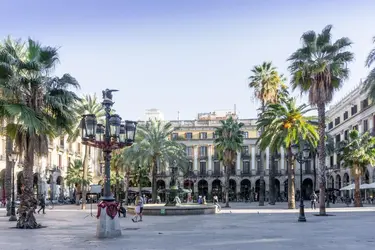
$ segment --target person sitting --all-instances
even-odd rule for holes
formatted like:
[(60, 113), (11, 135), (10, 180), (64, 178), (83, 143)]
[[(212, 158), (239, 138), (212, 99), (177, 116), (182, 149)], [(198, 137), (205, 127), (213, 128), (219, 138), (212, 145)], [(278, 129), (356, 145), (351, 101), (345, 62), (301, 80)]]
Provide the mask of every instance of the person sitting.
[(123, 208), (122, 202), (121, 202), (118, 207), (118, 213), (119, 217), (121, 217), (121, 213), (125, 219), (126, 216), (126, 212), (127, 212), (125, 208), (124, 206)]

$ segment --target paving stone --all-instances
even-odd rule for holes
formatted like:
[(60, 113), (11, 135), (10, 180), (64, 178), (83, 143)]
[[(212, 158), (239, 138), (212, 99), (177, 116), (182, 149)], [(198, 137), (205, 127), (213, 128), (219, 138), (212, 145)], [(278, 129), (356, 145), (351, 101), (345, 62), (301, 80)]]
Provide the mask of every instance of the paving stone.
[(375, 237), (373, 230), (375, 222), (374, 207), (358, 208), (333, 208), (328, 210), (330, 214), (336, 215), (326, 217), (314, 216), (311, 210), (306, 210), (307, 223), (297, 223), (298, 210), (288, 210), (278, 207), (257, 208), (240, 204), (232, 206), (231, 210), (223, 210), (223, 213), (214, 215), (184, 216), (152, 216), (145, 217), (143, 222), (133, 223), (129, 218), (121, 218), (120, 223), (122, 231), (122, 236), (114, 239), (99, 239), (95, 237), (97, 219), (88, 215), (90, 211), (81, 211), (74, 207), (67, 207), (46, 211), (47, 215), (36, 215), (38, 222), (47, 227), (42, 229), (30, 230), (9, 229), (16, 224), (9, 222), (4, 210), (0, 210), (0, 250), (10, 250), (85, 249), (142, 249), (178, 250), (191, 249), (197, 250), (202, 249), (242, 249), (283, 250), (298, 249), (309, 250), (326, 249), (333, 250), (338, 249), (343, 250), (374, 249)]

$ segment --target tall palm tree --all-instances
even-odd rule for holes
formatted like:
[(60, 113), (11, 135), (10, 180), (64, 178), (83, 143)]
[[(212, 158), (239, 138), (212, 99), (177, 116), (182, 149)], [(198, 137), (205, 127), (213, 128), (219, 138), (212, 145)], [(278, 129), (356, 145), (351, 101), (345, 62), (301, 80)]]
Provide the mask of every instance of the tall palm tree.
[(318, 135), (314, 121), (316, 121), (316, 117), (306, 115), (312, 110), (305, 104), (298, 106), (297, 107), (295, 98), (291, 98), (287, 99), (283, 99), (281, 103), (269, 104), (258, 120), (257, 125), (258, 128), (265, 127), (264, 133), (259, 137), (258, 141), (260, 149), (263, 150), (268, 147), (269, 147), (272, 152), (282, 147), (286, 148), (288, 157), (288, 208), (293, 209), (295, 208), (295, 183), (294, 181), (295, 177), (293, 156), (291, 148), (292, 144), (296, 144), (303, 140), (308, 142), (312, 145), (316, 145), (318, 139)]
[(157, 194), (157, 185), (156, 180), (157, 170), (161, 168), (162, 166), (166, 166), (175, 159), (181, 155), (185, 155), (185, 150), (181, 144), (175, 141), (171, 141), (170, 138), (173, 131), (172, 123), (156, 120), (150, 120), (144, 125), (138, 125), (137, 131), (139, 138), (139, 142), (134, 144), (138, 147), (146, 150), (142, 150), (143, 155), (142, 156), (147, 162), (151, 162), (152, 184), (152, 200), (156, 202)]
[[(76, 122), (74, 125), (74, 129), (72, 133), (68, 136), (68, 141), (73, 142), (77, 140), (80, 135), (81, 127), (81, 120), (83, 115), (92, 114), (96, 116), (99, 122), (103, 121), (105, 116), (105, 112), (102, 105), (97, 98), (96, 95), (90, 96), (92, 95), (84, 95), (80, 100), (75, 103), (74, 108), (74, 118)], [(84, 178), (87, 178), (89, 158), (89, 153), (90, 147), (87, 145), (85, 145), (83, 160), (83, 172)], [(86, 198), (87, 188), (85, 185), (82, 189), (82, 209), (86, 209)]]
[(86, 178), (84, 178), (83, 173), (83, 165), (81, 160), (77, 159), (72, 162), (70, 162), (67, 171), (66, 179), (69, 187), (74, 187), (76, 190), (75, 195), (76, 203), (79, 204), (80, 196), (79, 192), (80, 193), (83, 187), (87, 185), (92, 182), (92, 177), (90, 172), (89, 171)]
[(339, 157), (339, 162), (343, 161), (346, 167), (350, 168), (355, 181), (355, 191), (354, 195), (355, 201), (355, 207), (361, 207), (360, 186), (360, 177), (365, 173), (367, 166), (375, 166), (375, 137), (373, 137), (367, 132), (360, 136), (358, 130), (353, 130), (349, 132), (349, 138), (341, 143), (341, 147)]
[[(250, 82), (248, 86), (254, 90), (254, 95), (261, 103), (261, 112), (264, 112), (267, 103), (277, 103), (279, 100), (280, 94), (285, 92), (287, 88), (284, 84), (285, 79), (283, 75), (278, 73), (277, 69), (272, 65), (272, 62), (263, 62), (263, 64), (255, 66), (251, 71), (252, 74), (249, 78)], [(259, 206), (264, 206), (264, 198), (265, 190), (263, 158), (262, 152), (260, 152), (261, 155), (259, 163), (260, 177), (259, 204)], [(271, 196), (273, 200), (274, 178), (274, 171), (270, 170), (270, 186)], [(264, 132), (264, 128), (260, 128), (262, 134), (263, 130)], [(274, 164), (271, 165), (274, 167)], [(273, 201), (270, 203), (274, 203)]]
[(120, 199), (120, 195), (119, 197), (120, 191), (120, 182), (122, 182), (124, 178), (124, 168), (125, 164), (124, 163), (124, 159), (123, 150), (116, 150), (112, 152), (111, 165), (111, 183), (115, 184), (115, 197), (118, 202)]
[[(363, 91), (366, 92), (368, 92), (369, 97), (373, 102), (375, 99), (375, 66), (369, 73), (366, 79), (365, 79)], [(375, 48), (371, 50), (367, 58), (365, 63), (368, 68), (370, 68), (375, 61)], [(373, 42), (375, 45), (375, 35), (373, 38)]]
[[(12, 176), (12, 163), (9, 158), (9, 156), (13, 151), (13, 140), (9, 135), (5, 135), (6, 137), (6, 144), (5, 148), (6, 160), (5, 183), (5, 192), (7, 207), (7, 216), (10, 216), (11, 214), (10, 206), (11, 202)], [(6, 47), (13, 47), (17, 54), (21, 54), (25, 47), (21, 40), (13, 40), (9, 35), (0, 45), (0, 50)], [(8, 74), (4, 71), (0, 71), (0, 74), (5, 72), (5, 75), (0, 75), (0, 82), (9, 80)], [(0, 89), (2, 96), (7, 96), (8, 99), (11, 99), (11, 94), (4, 89)], [(13, 123), (13, 118), (11, 117), (6, 120), (6, 123)], [(9, 70), (17, 70), (14, 67)]]
[(216, 137), (214, 141), (215, 145), (219, 152), (222, 152), (223, 162), (225, 169), (225, 175), (226, 173), (225, 182), (225, 187), (226, 203), (225, 207), (229, 207), (229, 182), (231, 170), (234, 168), (238, 150), (239, 152), (242, 148), (243, 140), (244, 139), (243, 135), (243, 131), (240, 130), (244, 125), (243, 123), (239, 123), (231, 117), (224, 121), (220, 121), (222, 126), (216, 128), (215, 133)]
[(67, 74), (62, 77), (51, 77), (52, 70), (54, 69), (58, 61), (58, 54), (56, 48), (43, 46), (32, 39), (28, 39), (27, 43), (24, 44), (24, 49), (18, 52), (14, 45), (9, 44), (5, 45), (0, 51), (0, 74), (1, 78), (6, 80), (1, 81), (1, 89), (12, 95), (2, 96), (0, 100), (0, 118), (14, 118), (14, 123), (7, 124), (5, 133), (15, 140), (15, 143), (24, 158), (23, 173), (25, 183), (23, 191), (20, 198), (19, 217), (16, 227), (23, 228), (35, 228), (39, 226), (33, 214), (37, 203), (33, 193), (33, 176), (34, 154), (46, 154), (48, 150), (47, 143), (47, 136), (55, 137), (66, 131), (71, 131), (73, 112), (71, 107), (78, 98), (71, 88), (78, 88), (79, 84), (74, 78)]
[(347, 66), (354, 59), (354, 55), (348, 49), (352, 43), (348, 38), (344, 37), (333, 42), (331, 33), (332, 25), (327, 25), (319, 35), (312, 31), (308, 31), (303, 34), (301, 38), (302, 42), (302, 46), (287, 59), (290, 61), (289, 69), (292, 76), (291, 82), (293, 90), (297, 88), (303, 93), (308, 93), (309, 102), (311, 106), (316, 106), (318, 110), (319, 126), (319, 143), (318, 147), (319, 167), (320, 205), (320, 215), (325, 215), (325, 180), (326, 176), (325, 155), (325, 109), (327, 104), (331, 102), (335, 91), (339, 90), (349, 75), (349, 70)]

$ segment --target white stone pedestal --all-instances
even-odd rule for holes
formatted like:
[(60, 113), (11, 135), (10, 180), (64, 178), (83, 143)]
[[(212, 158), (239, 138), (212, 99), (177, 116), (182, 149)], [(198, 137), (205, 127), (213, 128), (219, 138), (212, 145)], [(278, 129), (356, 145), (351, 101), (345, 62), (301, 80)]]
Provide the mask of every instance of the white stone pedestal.
[(106, 212), (106, 208), (98, 208), (102, 210), (101, 211), (100, 217), (98, 219), (96, 236), (99, 238), (112, 238), (121, 236), (121, 229), (118, 214), (112, 219), (112, 218), (108, 216)]

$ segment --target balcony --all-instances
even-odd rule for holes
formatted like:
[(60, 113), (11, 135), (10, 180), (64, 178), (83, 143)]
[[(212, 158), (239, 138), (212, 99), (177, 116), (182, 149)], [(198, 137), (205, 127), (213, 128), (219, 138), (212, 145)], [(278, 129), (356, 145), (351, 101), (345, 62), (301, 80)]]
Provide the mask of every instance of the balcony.
[(304, 172), (303, 170), (304, 174), (313, 174), (313, 170), (308, 168), (309, 169), (305, 169)]
[(241, 152), (241, 158), (244, 159), (250, 159), (250, 155), (249, 152)]
[(156, 177), (163, 178), (168, 176), (166, 172), (160, 172), (156, 174)]
[(206, 171), (202, 171), (198, 173), (198, 177), (203, 178), (208, 176)]
[(211, 176), (215, 178), (223, 177), (224, 175), (225, 174), (221, 171), (214, 171)]
[(197, 157), (201, 160), (208, 160), (208, 158), (207, 154), (202, 154)]
[(241, 171), (241, 177), (251, 177), (252, 176), (250, 171)]

